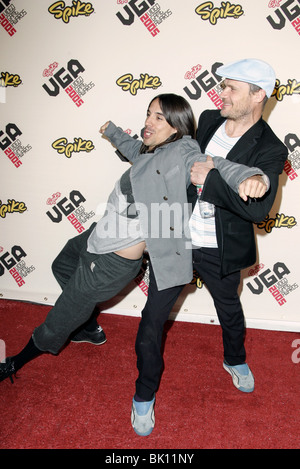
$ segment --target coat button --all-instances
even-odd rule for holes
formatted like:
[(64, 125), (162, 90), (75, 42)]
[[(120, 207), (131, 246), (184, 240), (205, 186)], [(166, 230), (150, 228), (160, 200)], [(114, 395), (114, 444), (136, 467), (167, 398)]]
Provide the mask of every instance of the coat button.
[(174, 231), (174, 227), (171, 226), (170, 229), (172, 231)]
[(168, 200), (168, 197), (166, 196), (163, 197), (164, 200)]
[(156, 170), (157, 174), (160, 174), (160, 171), (158, 170)]
[(179, 255), (180, 255), (180, 252), (176, 251), (176, 254)]

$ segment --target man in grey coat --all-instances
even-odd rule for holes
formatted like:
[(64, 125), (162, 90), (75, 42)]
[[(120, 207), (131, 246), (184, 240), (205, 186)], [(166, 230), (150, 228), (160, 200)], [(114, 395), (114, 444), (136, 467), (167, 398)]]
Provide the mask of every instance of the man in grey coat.
[[(107, 203), (106, 212), (101, 219), (86, 232), (68, 241), (55, 263), (63, 291), (43, 322), (34, 331), (26, 346), (17, 354), (0, 364), (0, 381), (9, 378), (13, 381), (13, 375), (29, 361), (46, 352), (57, 354), (66, 343), (73, 332), (88, 322), (96, 304), (110, 299), (136, 277), (141, 267), (143, 253), (146, 246), (153, 264), (159, 289), (171, 288), (179, 283), (189, 282), (192, 277), (192, 253), (185, 247), (189, 239), (184, 230), (188, 217), (184, 209), (187, 202), (187, 188), (193, 163), (204, 159), (195, 138), (194, 117), (189, 103), (182, 97), (172, 94), (162, 94), (152, 100), (147, 111), (143, 143), (137, 142), (112, 123), (107, 123), (102, 129), (114, 144), (126, 152), (133, 164), (116, 183)], [(167, 210), (172, 212), (172, 205), (177, 201), (175, 217), (179, 232), (175, 233), (175, 223), (163, 226), (152, 211), (153, 207), (165, 202)], [(178, 275), (170, 280), (168, 273), (168, 266), (179, 270)], [(234, 169), (228, 173), (229, 183), (234, 185)], [(225, 166), (236, 167), (236, 163), (227, 161)], [(246, 167), (247, 172), (260, 170), (251, 170)]]

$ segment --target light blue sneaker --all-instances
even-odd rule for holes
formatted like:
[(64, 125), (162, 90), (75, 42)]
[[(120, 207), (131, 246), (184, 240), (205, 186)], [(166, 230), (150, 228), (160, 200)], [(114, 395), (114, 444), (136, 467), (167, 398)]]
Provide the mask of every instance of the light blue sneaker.
[(227, 372), (231, 374), (234, 386), (241, 391), (247, 393), (253, 392), (254, 388), (254, 378), (252, 373), (249, 367), (246, 363), (240, 365), (232, 366), (229, 365), (224, 362), (223, 367)]
[(134, 431), (140, 436), (148, 436), (152, 431), (154, 427), (155, 423), (154, 408), (155, 396), (152, 401), (148, 401), (140, 402), (136, 401), (133, 397), (131, 416), (131, 421)]

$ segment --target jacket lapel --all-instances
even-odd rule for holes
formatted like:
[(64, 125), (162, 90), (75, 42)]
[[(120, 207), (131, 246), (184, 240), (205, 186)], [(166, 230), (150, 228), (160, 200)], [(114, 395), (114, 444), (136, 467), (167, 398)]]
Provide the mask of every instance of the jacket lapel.
[(260, 137), (263, 130), (263, 122), (261, 118), (258, 122), (251, 127), (238, 141), (230, 151), (227, 156), (226, 159), (237, 162), (242, 159), (243, 155), (250, 151), (252, 147), (256, 145), (257, 141)]
[(205, 153), (206, 148), (209, 142), (218, 128), (219, 128), (226, 119), (220, 116), (219, 112), (218, 114), (212, 113), (212, 118), (210, 123), (208, 123), (204, 136), (202, 135), (197, 135), (197, 139), (200, 144), (200, 146), (202, 153)]

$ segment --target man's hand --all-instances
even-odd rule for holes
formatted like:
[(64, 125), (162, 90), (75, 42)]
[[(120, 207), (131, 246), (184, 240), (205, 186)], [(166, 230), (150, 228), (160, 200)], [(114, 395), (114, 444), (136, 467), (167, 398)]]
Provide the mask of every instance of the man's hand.
[(102, 134), (104, 134), (104, 133), (110, 122), (109, 120), (108, 122), (107, 122), (101, 126), (100, 130), (98, 131)]
[(239, 196), (245, 201), (247, 201), (248, 197), (253, 198), (260, 198), (265, 194), (267, 190), (267, 186), (262, 177), (262, 176), (258, 175), (254, 175), (254, 176), (248, 178), (242, 182), (239, 186)]
[(195, 162), (192, 167), (191, 170), (191, 180), (192, 184), (197, 185), (203, 185), (205, 181), (206, 177), (208, 173), (214, 166), (213, 159), (209, 156), (207, 156), (206, 162)]

